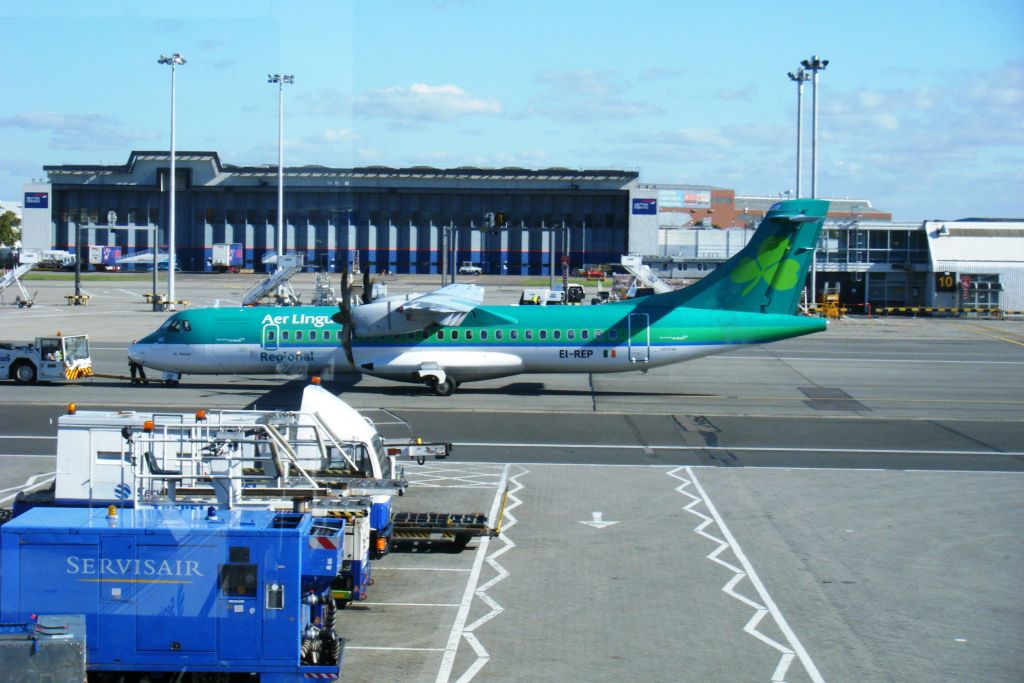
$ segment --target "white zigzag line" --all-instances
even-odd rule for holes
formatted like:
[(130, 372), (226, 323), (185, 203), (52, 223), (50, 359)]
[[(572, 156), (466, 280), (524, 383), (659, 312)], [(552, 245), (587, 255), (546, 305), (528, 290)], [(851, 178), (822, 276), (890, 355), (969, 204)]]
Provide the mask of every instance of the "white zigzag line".
[(505, 545), (487, 556), (485, 560), (498, 574), (487, 582), (477, 587), (475, 595), (490, 608), (490, 611), (463, 629), (463, 637), (478, 657), (455, 683), (469, 683), (489, 660), (489, 653), (476, 637), (474, 631), (504, 611), (500, 605), (487, 594), (488, 590), (508, 576), (509, 572), (496, 561), (498, 557), (516, 546), (506, 535), (507, 530), (516, 525), (518, 521), (511, 511), (523, 503), (515, 494), (525, 487), (517, 479), (529, 472), (525, 470), (507, 480), (516, 487), (509, 490), (506, 507), (504, 513), (503, 530), (498, 537)]
[(718, 544), (716, 548), (705, 557), (732, 571), (735, 575), (720, 589), (725, 593), (755, 610), (753, 615), (743, 628), (745, 632), (781, 653), (780, 660), (772, 676), (772, 682), (783, 682), (790, 665), (795, 656), (794, 650), (773, 640), (757, 630), (758, 623), (770, 612), (766, 607), (734, 591), (735, 586), (747, 576), (746, 572), (719, 558), (720, 554), (730, 547), (726, 541), (706, 533), (704, 529), (714, 523), (714, 519), (693, 508), (704, 502), (703, 498), (695, 495), (686, 490), (693, 482), (676, 474), (686, 468), (677, 468), (666, 473), (683, 483), (674, 490), (692, 499), (683, 509), (703, 520), (693, 531), (699, 535)]

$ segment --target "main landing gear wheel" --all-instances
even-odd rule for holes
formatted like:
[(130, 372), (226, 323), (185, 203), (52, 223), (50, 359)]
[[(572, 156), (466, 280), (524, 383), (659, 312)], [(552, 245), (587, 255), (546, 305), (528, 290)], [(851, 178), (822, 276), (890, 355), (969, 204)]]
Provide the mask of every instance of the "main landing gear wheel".
[(457, 386), (455, 381), (451, 377), (447, 377), (444, 381), (440, 382), (435, 378), (431, 378), (430, 386), (434, 393), (440, 396), (449, 396), (453, 394)]

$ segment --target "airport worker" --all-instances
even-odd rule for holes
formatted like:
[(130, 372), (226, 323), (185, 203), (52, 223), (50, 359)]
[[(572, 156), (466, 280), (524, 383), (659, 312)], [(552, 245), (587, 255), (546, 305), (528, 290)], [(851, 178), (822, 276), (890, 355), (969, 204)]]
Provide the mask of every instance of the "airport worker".
[(140, 384), (146, 380), (145, 372), (143, 366), (129, 359), (129, 369), (130, 371), (132, 384)]

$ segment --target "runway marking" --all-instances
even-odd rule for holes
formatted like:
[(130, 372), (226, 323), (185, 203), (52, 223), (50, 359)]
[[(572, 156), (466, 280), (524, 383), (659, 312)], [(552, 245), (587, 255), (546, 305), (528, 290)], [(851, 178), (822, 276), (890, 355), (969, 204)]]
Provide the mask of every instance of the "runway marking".
[(672, 451), (732, 451), (782, 453), (808, 453), (876, 455), (974, 455), (978, 456), (993, 455), (1016, 457), (1024, 457), (1024, 451), (994, 451), (907, 449), (872, 449), (797, 447), (762, 447), (733, 445), (717, 446), (648, 445), (630, 444), (580, 444), (558, 443), (524, 443), (454, 442), (454, 444), (463, 447), (494, 448), (526, 448), (597, 450), (635, 450), (644, 451), (648, 449)]
[[(112, 316), (118, 314), (129, 314), (138, 313), (138, 310), (128, 309), (105, 311), (86, 311), (76, 310), (73, 317), (95, 316), (99, 315), (106, 316)], [(20, 319), (31, 319), (50, 318), (54, 317), (69, 318), (68, 314), (63, 312), (50, 314), (46, 313), (40, 314), (25, 314), (16, 316)], [(9, 315), (0, 315), (0, 319), (16, 317)]]
[(382, 650), (386, 652), (444, 652), (444, 647), (385, 647), (383, 646), (377, 647), (370, 645), (349, 645), (345, 644), (345, 650)]
[[(824, 683), (824, 679), (768, 592), (741, 548), (691, 469), (687, 467), (680, 467), (666, 473), (683, 483), (674, 490), (692, 499), (683, 509), (703, 520), (693, 531), (700, 535), (720, 545), (705, 557), (735, 573), (722, 589), (723, 592), (754, 609), (755, 613), (745, 625), (743, 630), (780, 653), (780, 659), (770, 679), (774, 682), (783, 682), (794, 657), (798, 658), (812, 681), (816, 683)], [(770, 613), (789, 645), (779, 643), (756, 629), (760, 622)], [(761, 604), (737, 593), (734, 589), (743, 578), (748, 578), (761, 600)], [(730, 548), (742, 569), (719, 558), (720, 553)], [(724, 539), (720, 539), (706, 532), (704, 528), (716, 524)], [(711, 516), (694, 509), (700, 503), (704, 504)], [(692, 485), (699, 495), (695, 495), (685, 490)], [(682, 471), (686, 472), (686, 478), (677, 474)]]
[[(22, 490), (26, 492), (39, 487), (51, 483), (55, 478), (55, 472), (48, 472), (34, 475), (28, 478), (22, 486), (18, 487), (19, 491), (0, 499), (0, 504), (5, 503), (15, 498)], [(12, 489), (4, 489), (6, 491)], [(45, 479), (39, 479), (45, 477)]]
[(375, 566), (374, 571), (388, 570), (393, 571), (427, 571), (450, 572), (469, 573), (473, 570), (464, 568), (452, 568), (430, 567), (405, 567), (383, 566)]
[(419, 487), (430, 488), (460, 488), (464, 489), (502, 487), (501, 483), (505, 476), (502, 466), (486, 463), (465, 463), (457, 464), (450, 462), (443, 464), (425, 464), (412, 469), (407, 469), (405, 473), (410, 483)]
[[(460, 641), (464, 638), (476, 654), (476, 659), (456, 682), (467, 683), (488, 663), (490, 656), (475, 634), (475, 630), (503, 612), (503, 608), (487, 594), (488, 590), (508, 576), (509, 572), (497, 562), (497, 558), (515, 546), (514, 542), (509, 539), (506, 532), (517, 523), (517, 519), (511, 514), (511, 510), (521, 505), (521, 501), (515, 494), (525, 487), (517, 480), (530, 471), (523, 468), (516, 476), (509, 477), (510, 465), (506, 465), (492, 502), (489, 519), (496, 519), (505, 486), (509, 487), (502, 530), (498, 537), (505, 545), (487, 557), (490, 537), (483, 537), (479, 543), (470, 579), (467, 584), (455, 621), (451, 630), (435, 683), (446, 683), (450, 680)], [(480, 598), (491, 610), (466, 627), (466, 622), (474, 597)], [(498, 573), (495, 577), (477, 588), (484, 559)]]
[(1024, 342), (1011, 339), (988, 332), (982, 331), (971, 326), (953, 323), (954, 326), (963, 330), (988, 337), (1012, 344), (1024, 347)]
[[(529, 443), (500, 442), (454, 442), (458, 447), (493, 448), (601, 450), (618, 450), (647, 452), (648, 449), (678, 452), (709, 452), (735, 451), (755, 453), (798, 453), (876, 455), (964, 456), (1000, 456), (1014, 458), (1024, 457), (1024, 451), (908, 449), (871, 449), (768, 446), (764, 447), (732, 445), (707, 446), (613, 444)], [(486, 473), (470, 474), (459, 477), (447, 477), (440, 473), (414, 472), (408, 479), (417, 486), (427, 488), (443, 488), (464, 489), (489, 488), (497, 485), (492, 481), (481, 481), (474, 478), (494, 476)], [(0, 453), (0, 457), (56, 458), (53, 454), (32, 454)], [(502, 466), (494, 463), (480, 463), (464, 462), (459, 465), (484, 465), (492, 467)], [(449, 484), (439, 483), (446, 479), (463, 482), (460, 484)], [(813, 468), (787, 467), (791, 469), (816, 469), (831, 470), (837, 468)], [(56, 438), (52, 437), (23, 437), (28, 438)], [(438, 466), (424, 465), (425, 469)], [(518, 460), (517, 464), (528, 464)]]
[[(961, 359), (954, 360), (932, 359), (885, 359), (865, 357), (857, 357), (857, 363), (887, 363), (910, 364), (961, 364), (970, 365), (974, 364), (991, 365), (1024, 365), (1024, 361), (965, 360)], [(743, 356), (724, 354), (719, 358), (730, 360), (752, 360), (765, 361), (769, 360), (788, 361), (805, 361), (849, 363), (850, 358), (846, 357), (773, 357)]]
[(362, 602), (358, 604), (369, 607), (384, 606), (415, 607), (446, 608), (460, 607), (460, 605), (456, 603), (417, 603), (395, 602)]
[(21, 439), (34, 440), (38, 439), (43, 440), (55, 440), (59, 437), (55, 436), (47, 436), (39, 435), (41, 436), (31, 435), (3, 435), (1, 438), (5, 440), (10, 439)]
[[(871, 468), (837, 467), (770, 466), (745, 466), (736, 469), (751, 470), (808, 472), (887, 473), (956, 474), (987, 475), (1024, 475), (1024, 471), (1016, 470), (966, 470)], [(519, 461), (508, 464), (535, 467), (566, 467), (579, 468), (592, 467), (596, 468), (663, 469), (678, 469), (679, 466), (631, 463), (614, 464), (610, 463), (562, 463)], [(722, 471), (722, 467), (718, 465), (702, 465), (697, 464), (686, 466), (694, 469), (705, 469), (717, 471)]]

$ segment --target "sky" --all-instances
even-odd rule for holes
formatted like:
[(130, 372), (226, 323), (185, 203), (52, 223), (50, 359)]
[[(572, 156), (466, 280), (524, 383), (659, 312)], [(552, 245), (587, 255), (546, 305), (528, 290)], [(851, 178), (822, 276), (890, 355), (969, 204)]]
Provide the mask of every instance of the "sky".
[[(19, 200), (24, 183), (45, 178), (44, 164), (124, 164), (132, 150), (167, 150), (170, 136), (171, 68), (156, 63), (161, 54), (182, 53), (188, 62), (176, 69), (176, 149), (217, 152), (225, 164), (277, 166), (279, 87), (267, 83), (267, 73), (294, 74), (295, 84), (284, 86), (285, 165), (573, 168), (637, 170), (644, 183), (712, 185), (748, 195), (774, 195), (796, 189), (797, 86), (786, 74), (814, 55), (830, 61), (819, 80), (818, 196), (865, 199), (902, 222), (975, 216), (1024, 219), (1024, 3), (1019, 0), (810, 2), (691, 2), (687, 0), (540, 0), (176, 1), (172, 3), (102, 1), (74, 2), (0, 0), (0, 61), (5, 105), (0, 110), (0, 199)], [(811, 84), (804, 88), (803, 194), (811, 196)]]

